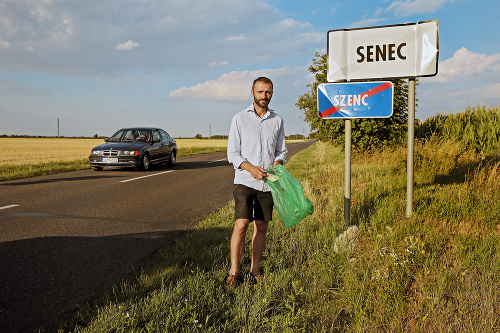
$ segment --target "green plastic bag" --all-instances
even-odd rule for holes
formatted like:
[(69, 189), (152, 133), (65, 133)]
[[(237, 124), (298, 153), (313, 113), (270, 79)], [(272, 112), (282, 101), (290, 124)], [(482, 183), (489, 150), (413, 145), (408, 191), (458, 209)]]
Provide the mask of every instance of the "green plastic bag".
[(293, 178), (283, 165), (280, 164), (275, 168), (270, 164), (267, 169), (268, 175), (265, 179), (267, 184), (270, 186), (275, 207), (284, 223), (288, 227), (295, 225), (314, 212), (314, 208), (310, 200), (304, 197), (303, 191), (303, 187), (297, 179)]

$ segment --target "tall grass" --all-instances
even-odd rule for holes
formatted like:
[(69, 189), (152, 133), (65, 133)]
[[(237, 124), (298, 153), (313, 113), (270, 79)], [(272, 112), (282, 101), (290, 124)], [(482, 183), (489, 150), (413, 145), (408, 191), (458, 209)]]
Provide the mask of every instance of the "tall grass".
[[(499, 157), (488, 158), (466, 149), (454, 140), (434, 140), (417, 143), (415, 150), (417, 154), (415, 169), (415, 213), (411, 220), (403, 216), (405, 193), (404, 178), (404, 149), (391, 152), (385, 151), (361, 160), (359, 169), (372, 168), (372, 163), (388, 166), (379, 178), (365, 177), (370, 183), (363, 193), (354, 213), (363, 229), (360, 242), (365, 249), (357, 248), (363, 255), (357, 258), (355, 270), (347, 270), (355, 280), (353, 289), (364, 301), (357, 305), (360, 316), (356, 316), (354, 321), (362, 331), (387, 331), (434, 332), (451, 331), (494, 332), (500, 328), (500, 236), (499, 232), (500, 208), (496, 203), (500, 198), (498, 188), (500, 184)], [(391, 182), (383, 173), (390, 174)]]
[(481, 106), (476, 107), (469, 107), (464, 111), (455, 115), (451, 114), (439, 114), (425, 120), (416, 130), (417, 137), (423, 138), (427, 138), (433, 135), (443, 138), (459, 140), (463, 142), (465, 147), (472, 147), (478, 152), (488, 153), (493, 152), (500, 153), (500, 107), (492, 108)]
[[(246, 281), (236, 289), (225, 289), (224, 283), (229, 267), (229, 241), (234, 217), (232, 204), (210, 216), (174, 247), (166, 251), (137, 277), (97, 302), (82, 308), (78, 317), (61, 330), (80, 332), (225, 332), (493, 332), (500, 330), (500, 208), (500, 158), (471, 151), (455, 140), (433, 139), (416, 143), (414, 214), (412, 218), (405, 218), (406, 149), (389, 149), (354, 157), (352, 172), (352, 221), (360, 227), (357, 245), (353, 253), (335, 253), (333, 240), (343, 229), (343, 154), (339, 149), (320, 142), (291, 159), (286, 168), (305, 186), (305, 194), (315, 205), (315, 213), (291, 229), (284, 227), (277, 215), (271, 225), (263, 261), (264, 281), (254, 286)], [(250, 270), (250, 229), (241, 268), (243, 272)]]

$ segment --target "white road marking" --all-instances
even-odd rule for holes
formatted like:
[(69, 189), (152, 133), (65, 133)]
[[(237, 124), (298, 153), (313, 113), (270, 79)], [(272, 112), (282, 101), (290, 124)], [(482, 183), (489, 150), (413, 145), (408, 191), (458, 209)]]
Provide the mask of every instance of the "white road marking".
[(159, 175), (169, 173), (174, 171), (176, 170), (171, 170), (163, 172), (160, 173), (152, 174), (140, 177), (129, 179), (121, 181), (119, 181), (123, 183), (136, 180), (145, 178)]
[(208, 164), (222, 161), (226, 161), (228, 159), (226, 158), (224, 159), (222, 159), (214, 161), (207, 162)]
[(20, 205), (12, 204), (14, 205), (3, 206), (5, 207), (0, 207), (0, 210), (5, 209), (14, 208), (12, 207), (17, 207)]

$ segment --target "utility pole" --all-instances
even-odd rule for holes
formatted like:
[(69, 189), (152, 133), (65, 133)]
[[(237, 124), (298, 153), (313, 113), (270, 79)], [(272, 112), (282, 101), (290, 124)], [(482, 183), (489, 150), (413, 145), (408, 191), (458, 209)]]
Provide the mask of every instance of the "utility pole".
[(209, 140), (211, 137), (211, 124), (209, 124)]
[(57, 130), (58, 128), (57, 132), (57, 136), (60, 137), (60, 122), (58, 117), (57, 124)]

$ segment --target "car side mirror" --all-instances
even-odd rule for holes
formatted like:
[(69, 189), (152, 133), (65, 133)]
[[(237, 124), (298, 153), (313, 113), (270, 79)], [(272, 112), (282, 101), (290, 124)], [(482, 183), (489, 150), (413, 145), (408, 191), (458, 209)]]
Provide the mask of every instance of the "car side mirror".
[(105, 142), (109, 142), (110, 140), (110, 138), (109, 137), (105, 137), (104, 140)]

